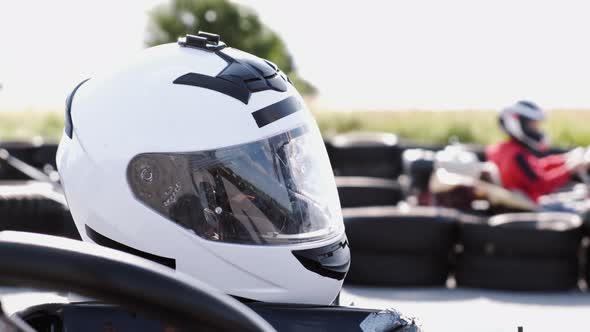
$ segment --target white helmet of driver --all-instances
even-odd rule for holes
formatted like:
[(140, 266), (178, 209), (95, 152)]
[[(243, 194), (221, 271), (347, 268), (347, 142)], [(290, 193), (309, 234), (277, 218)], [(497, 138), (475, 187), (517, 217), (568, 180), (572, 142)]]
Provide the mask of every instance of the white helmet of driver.
[(545, 111), (532, 102), (526, 101), (520, 101), (512, 105), (503, 109), (500, 114), (500, 123), (503, 130), (511, 137), (534, 151), (545, 151), (548, 147), (548, 138), (538, 127), (538, 123), (546, 119)]
[(261, 301), (327, 304), (332, 302), (339, 292), (350, 262), (350, 255), (333, 175), (322, 139), (314, 119), (288, 78), (272, 63), (247, 53), (227, 47), (215, 34), (201, 33), (180, 38), (178, 43), (167, 44), (143, 50), (131, 63), (108, 75), (94, 77), (77, 86), (67, 100), (66, 128), (57, 153), (58, 168), (75, 223), (84, 240), (135, 254), (190, 275), (234, 296)]

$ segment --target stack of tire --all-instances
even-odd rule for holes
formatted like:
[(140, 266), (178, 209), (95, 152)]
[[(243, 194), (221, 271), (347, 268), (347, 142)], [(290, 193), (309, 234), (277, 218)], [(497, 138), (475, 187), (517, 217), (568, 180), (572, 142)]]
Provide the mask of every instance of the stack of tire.
[(80, 236), (76, 228), (68, 208), (51, 197), (51, 185), (45, 183), (33, 181), (0, 181), (0, 231), (10, 230), (17, 231), (31, 232), (66, 237), (74, 239), (80, 239)]
[(553, 291), (573, 289), (577, 287), (579, 278), (579, 262), (578, 257), (583, 234), (581, 218), (576, 214), (546, 212), (548, 213), (522, 213), (498, 215), (485, 222), (462, 223), (459, 236), (463, 249), (458, 256), (455, 278), (458, 286), (491, 289), (527, 291)]
[(401, 171), (401, 150), (397, 143), (397, 137), (391, 134), (383, 133), (364, 133), (354, 132), (334, 136), (326, 141), (326, 146), (336, 178), (336, 182), (338, 189), (342, 207), (378, 206), (387, 205), (395, 205), (404, 198), (404, 192), (396, 180)]
[(403, 191), (398, 182), (394, 180), (389, 179), (366, 177), (350, 177), (337, 177), (335, 178), (341, 205), (344, 208), (355, 207), (384, 206), (395, 205), (404, 199)]
[[(0, 149), (5, 149), (13, 156), (26, 163), (31, 166), (41, 169), (49, 167), (55, 170), (55, 157), (57, 149), (57, 144), (42, 144), (42, 142), (21, 142), (15, 141), (13, 142), (7, 142), (0, 144)], [(29, 178), (21, 172), (6, 164), (0, 162), (0, 180), (28, 180)]]
[[(54, 191), (53, 184), (37, 181), (33, 181), (23, 172), (15, 168), (8, 163), (0, 161), (0, 231), (11, 230), (47, 234), (77, 239), (81, 239), (76, 229), (73, 220), (61, 194)], [(22, 142), (14, 142), (0, 143), (0, 149), (6, 149), (10, 156), (14, 157), (28, 165), (49, 174), (55, 170), (55, 157), (57, 149), (57, 144), (44, 144), (40, 141)]]
[(376, 177), (394, 179), (401, 173), (401, 149), (398, 145), (398, 139), (394, 134), (382, 133), (351, 132), (350, 133), (340, 134), (327, 139), (326, 146), (334, 172), (335, 176), (347, 176)]
[(406, 286), (445, 286), (451, 265), (450, 260), (456, 238), (456, 223), (457, 214), (451, 210), (435, 208), (401, 206), (399, 207), (375, 207), (343, 209), (346, 232), (351, 248), (351, 265), (346, 281), (350, 283), (366, 285), (395, 287)]

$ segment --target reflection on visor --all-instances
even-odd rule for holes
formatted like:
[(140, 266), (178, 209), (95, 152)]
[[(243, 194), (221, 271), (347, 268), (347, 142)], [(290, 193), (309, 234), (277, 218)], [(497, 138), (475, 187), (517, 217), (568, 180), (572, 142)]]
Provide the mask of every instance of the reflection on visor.
[(327, 155), (319, 131), (304, 127), (299, 128), (256, 142), (221, 149), (190, 153), (151, 153), (141, 154), (133, 158), (128, 167), (128, 180), (135, 197), (148, 206), (173, 221), (209, 240), (249, 244), (285, 244), (326, 238), (334, 235), (341, 227), (337, 194)]

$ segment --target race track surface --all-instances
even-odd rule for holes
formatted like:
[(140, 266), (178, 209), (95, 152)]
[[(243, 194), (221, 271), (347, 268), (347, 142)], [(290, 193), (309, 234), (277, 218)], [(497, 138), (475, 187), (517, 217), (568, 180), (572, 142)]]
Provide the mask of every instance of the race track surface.
[[(564, 293), (524, 293), (461, 289), (431, 288), (412, 288), (400, 289), (345, 286), (341, 294), (341, 305), (349, 305), (352, 301), (356, 307), (373, 308), (377, 309), (394, 308), (408, 316), (418, 318), (426, 332), (497, 332), (501, 331), (518, 332), (518, 326), (522, 326), (524, 332), (557, 331), (590, 331), (590, 294), (575, 291)], [(53, 293), (19, 289), (0, 288), (0, 295), (3, 301), (2, 306), (6, 313), (11, 314), (35, 304), (65, 302), (69, 301), (67, 296)]]
[(524, 332), (553, 331), (590, 331), (590, 294), (577, 291), (557, 293), (527, 293), (490, 291), (474, 289), (418, 288), (395, 289), (352, 286), (345, 286), (341, 294), (341, 305), (348, 305), (352, 302), (358, 307), (382, 309), (387, 308), (395, 308), (408, 316), (418, 318), (425, 331), (445, 331), (468, 332), (480, 331), (491, 332), (505, 331), (516, 332), (521, 325)]

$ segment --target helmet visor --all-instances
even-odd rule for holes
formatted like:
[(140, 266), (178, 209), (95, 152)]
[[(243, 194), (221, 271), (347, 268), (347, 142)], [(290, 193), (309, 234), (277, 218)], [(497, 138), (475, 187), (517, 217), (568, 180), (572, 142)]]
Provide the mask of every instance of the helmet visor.
[(304, 126), (259, 141), (215, 150), (187, 153), (147, 153), (138, 155), (131, 160), (127, 173), (129, 183), (136, 198), (167, 218), (208, 240), (247, 244), (285, 244), (324, 239), (336, 235), (343, 227), (337, 193), (332, 172), (322, 139), (317, 129)]

